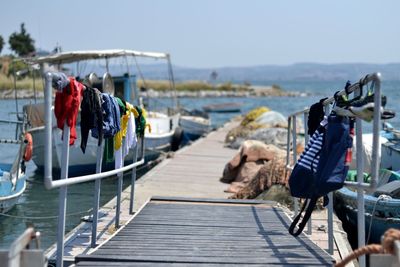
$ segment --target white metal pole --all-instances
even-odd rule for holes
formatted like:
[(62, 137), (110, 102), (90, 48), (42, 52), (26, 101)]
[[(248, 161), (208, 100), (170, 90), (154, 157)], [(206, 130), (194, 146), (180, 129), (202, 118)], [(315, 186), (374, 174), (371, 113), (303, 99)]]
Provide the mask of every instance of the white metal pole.
[[(293, 115), (292, 118), (292, 138), (293, 156), (293, 165), (296, 163), (297, 159), (297, 138), (296, 127), (297, 129), (296, 120), (296, 115)], [(298, 216), (297, 215), (299, 211), (299, 205), (298, 200), (297, 198), (293, 198), (294, 200), (294, 209), (295, 213), (294, 216)]]
[[(357, 211), (358, 209), (357, 217), (358, 247), (362, 247), (365, 246), (365, 217), (364, 194), (364, 189), (361, 187), (357, 187)], [(362, 123), (360, 118), (356, 118), (356, 152), (357, 174), (357, 182), (362, 184), (363, 180), (363, 168), (364, 170), (363, 161), (363, 153), (362, 129)], [(360, 267), (366, 267), (366, 260), (365, 256), (359, 256), (359, 263)]]
[[(96, 181), (95, 179), (95, 189), (94, 202), (92, 220), (92, 231), (91, 246), (93, 249), (96, 245), (97, 237), (97, 230), (98, 216), (100, 197), (101, 183), (101, 179), (97, 179)], [(102, 168), (103, 154), (104, 146), (104, 142), (102, 142), (97, 148), (96, 173), (100, 173)]]
[[(121, 203), (121, 195), (123, 184), (123, 172), (121, 172), (117, 174), (118, 178), (117, 189), (117, 202), (116, 211), (115, 228), (118, 229), (119, 227), (120, 221)], [(122, 149), (121, 147), (120, 149)]]
[[(136, 177), (136, 167), (132, 169), (131, 179), (131, 183), (130, 200), (129, 213), (131, 214), (135, 213), (133, 212), (134, 206), (135, 187)], [(139, 143), (139, 139), (138, 142), (133, 150), (133, 162), (137, 162), (137, 158)], [(144, 145), (143, 142), (140, 141), (141, 144)]]
[[(58, 223), (57, 246), (57, 256), (56, 261), (58, 267), (63, 267), (64, 245), (65, 221), (66, 214), (67, 196), (67, 192), (68, 186), (64, 186), (60, 188), (59, 199), (59, 210)], [(61, 162), (61, 175), (60, 179), (68, 179), (69, 153), (69, 143), (70, 129), (65, 122), (64, 126), (63, 135), (62, 153)]]
[[(308, 112), (304, 112), (304, 122), (303, 120), (304, 129), (305, 145), (307, 145), (309, 140), (308, 129), (308, 117), (309, 113)], [(312, 217), (311, 215), (307, 223), (307, 234), (310, 235), (312, 234)]]

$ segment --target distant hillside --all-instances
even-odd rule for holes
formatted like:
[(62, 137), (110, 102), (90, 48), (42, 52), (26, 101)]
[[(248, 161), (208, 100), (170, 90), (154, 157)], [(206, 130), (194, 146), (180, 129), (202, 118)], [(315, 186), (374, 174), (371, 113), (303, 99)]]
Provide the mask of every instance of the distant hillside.
[[(400, 63), (384, 64), (363, 64), (365, 63), (333, 64), (300, 63), (286, 66), (269, 65), (246, 67), (228, 67), (211, 69), (201, 68), (189, 68), (174, 66), (173, 67), (176, 80), (210, 80), (210, 75), (214, 70), (217, 74), (217, 82), (222, 82), (231, 81), (235, 82), (272, 81), (317, 81), (356, 80), (369, 73), (376, 72), (380, 72), (384, 80), (400, 80)], [(167, 74), (165, 65), (143, 65), (141, 69), (146, 79), (167, 79)]]

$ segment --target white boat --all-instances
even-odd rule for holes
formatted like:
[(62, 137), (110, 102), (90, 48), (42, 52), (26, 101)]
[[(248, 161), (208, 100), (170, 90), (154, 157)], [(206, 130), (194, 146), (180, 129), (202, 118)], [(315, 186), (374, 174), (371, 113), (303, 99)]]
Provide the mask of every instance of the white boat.
[[(0, 213), (5, 213), (12, 209), (18, 202), (19, 199), (25, 190), (26, 188), (26, 177), (25, 170), (20, 166), (23, 166), (22, 160), (23, 162), (22, 153), (27, 145), (21, 140), (13, 140), (10, 142), (10, 140), (5, 140), (9, 142), (8, 143), (21, 143), (18, 153), (15, 158), (14, 162), (10, 168), (4, 167), (8, 164), (0, 164), (3, 166), (0, 170)], [(2, 138), (0, 141), (5, 141)]]
[(240, 112), (241, 110), (241, 104), (233, 102), (231, 102), (227, 103), (212, 104), (204, 106), (203, 105), (203, 110), (207, 112), (227, 113), (232, 112)]
[[(44, 66), (67, 64), (96, 59), (104, 59), (108, 70), (110, 58), (125, 58), (127, 71), (125, 75), (112, 77), (112, 82), (104, 78), (102, 88), (111, 88), (111, 93), (135, 105), (139, 106), (138, 92), (136, 84), (136, 76), (131, 74), (130, 66), (128, 63), (128, 57), (143, 57), (167, 60), (171, 79), (173, 79), (169, 53), (142, 52), (131, 50), (93, 50), (91, 51), (80, 51), (64, 52), (44, 57), (29, 59), (28, 63), (35, 64), (40, 64), (44, 72)], [(145, 136), (146, 159), (152, 159), (163, 151), (171, 149), (173, 137), (178, 126), (179, 116), (178, 112), (170, 115), (152, 112), (146, 112), (149, 114), (147, 121), (150, 125), (152, 130), (151, 133), (147, 130)], [(33, 160), (39, 170), (43, 170), (44, 166), (44, 113), (43, 104), (37, 104), (24, 107), (25, 112), (32, 127), (27, 131), (32, 134), (35, 146)], [(79, 141), (70, 147), (69, 170), (69, 175), (88, 173), (94, 173), (98, 148), (97, 143), (98, 139), (92, 138), (89, 133), (89, 137), (85, 155), (81, 150)], [(60, 168), (62, 145), (61, 132), (54, 123), (53, 128), (53, 170), (56, 171)], [(76, 129), (78, 137), (77, 140), (80, 140), (80, 126), (78, 121)], [(105, 164), (102, 169), (108, 169), (113, 168), (113, 163)], [(124, 161), (132, 161), (132, 155), (128, 155)]]
[(387, 142), (383, 142), (381, 146), (381, 167), (386, 169), (390, 169), (396, 171), (400, 171), (400, 131), (395, 129), (386, 122), (383, 127), (383, 131), (381, 133), (381, 138), (383, 137), (387, 139)]
[(194, 140), (209, 133), (211, 129), (211, 124), (210, 119), (198, 116), (188, 116), (182, 115), (179, 120), (179, 124), (182, 129), (185, 136), (191, 140)]

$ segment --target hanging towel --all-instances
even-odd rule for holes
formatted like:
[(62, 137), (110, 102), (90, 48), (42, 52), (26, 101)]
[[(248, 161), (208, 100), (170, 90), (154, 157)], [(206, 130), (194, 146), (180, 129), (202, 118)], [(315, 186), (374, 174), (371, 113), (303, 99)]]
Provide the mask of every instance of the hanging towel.
[(122, 149), (123, 149), (122, 154), (124, 158), (129, 152), (129, 149), (136, 147), (137, 143), (136, 128), (135, 124), (135, 120), (133, 115), (132, 113), (129, 117), (128, 123), (127, 130), (124, 143)]
[(81, 148), (84, 154), (85, 153), (89, 132), (89, 130), (95, 128), (99, 130), (98, 146), (100, 146), (102, 142), (103, 134), (103, 114), (101, 98), (101, 93), (96, 88), (86, 87), (83, 93), (83, 99), (81, 105)]
[(62, 92), (56, 92), (55, 102), (54, 106), (54, 110), (57, 121), (57, 127), (63, 130), (66, 121), (68, 127), (70, 127), (70, 139), (69, 144), (73, 145), (76, 138), (77, 138), (76, 129), (76, 122), (78, 114), (82, 93), (83, 89), (83, 85), (75, 80), (74, 78), (70, 77), (69, 79), (70, 81), (69, 86), (65, 87)]

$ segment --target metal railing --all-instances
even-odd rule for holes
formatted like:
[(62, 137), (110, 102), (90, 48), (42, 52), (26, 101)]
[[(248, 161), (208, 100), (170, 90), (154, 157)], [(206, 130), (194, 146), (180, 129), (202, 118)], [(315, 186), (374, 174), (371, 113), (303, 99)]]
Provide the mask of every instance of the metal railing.
[[(346, 186), (357, 188), (357, 209), (358, 247), (365, 246), (365, 227), (364, 190), (369, 190), (373, 191), (377, 188), (381, 149), (379, 142), (379, 136), (381, 125), (381, 76), (379, 72), (367, 75), (358, 82), (353, 84), (347, 88), (347, 93), (354, 93), (355, 97), (361, 94), (362, 87), (372, 82), (374, 83), (374, 95), (373, 134), (372, 159), (371, 164), (371, 180), (369, 184), (363, 182), (363, 161), (362, 124), (362, 120), (356, 117), (356, 153), (357, 175), (357, 182), (345, 182)], [(304, 115), (305, 141), (307, 145), (308, 138), (307, 133), (307, 123), (309, 108), (304, 109), (288, 116), (288, 128), (286, 165), (288, 170), (292, 170), (297, 160), (296, 148), (297, 142), (296, 121), (298, 116)], [(329, 199), (328, 210), (328, 252), (333, 255), (333, 201), (333, 196), (332, 192), (328, 194)], [(335, 101), (334, 97), (326, 99), (322, 104), (325, 108), (325, 113), (328, 114), (331, 112), (329, 105)], [(359, 263), (361, 267), (366, 266), (365, 256), (359, 257)], [(294, 201), (295, 217), (298, 213), (298, 201), (295, 197)], [(311, 235), (311, 217), (308, 223), (308, 229), (307, 233)], [(290, 162), (290, 151), (293, 150), (293, 163)], [(341, 95), (346, 94), (346, 90), (342, 90), (336, 94)], [(292, 136), (292, 144), (290, 145), (291, 134)]]
[[(66, 124), (64, 125), (62, 151), (61, 158), (61, 176), (59, 180), (53, 180), (52, 173), (52, 116), (51, 112), (52, 100), (52, 73), (45, 73), (45, 147), (45, 169), (44, 184), (47, 189), (51, 189), (60, 188), (59, 201), (59, 208), (57, 240), (57, 245), (56, 266), (63, 266), (64, 248), (65, 225), (67, 196), (67, 189), (69, 185), (91, 181), (95, 180), (95, 193), (94, 198), (91, 246), (95, 248), (97, 237), (97, 227), (100, 193), (101, 179), (116, 175), (118, 176), (117, 197), (117, 202), (115, 220), (115, 227), (119, 228), (119, 223), (122, 186), (123, 182), (123, 173), (132, 169), (131, 184), (131, 193), (129, 211), (132, 215), (133, 211), (134, 192), (136, 177), (136, 167), (144, 163), (144, 145), (143, 138), (139, 139), (137, 144), (133, 150), (133, 160), (132, 164), (111, 171), (101, 172), (101, 168), (103, 161), (103, 156), (104, 144), (98, 146), (96, 164), (96, 174), (74, 177), (68, 177), (69, 155), (69, 143), (70, 129)], [(140, 155), (140, 160), (137, 162), (138, 152)], [(140, 145), (141, 151), (137, 150)]]

